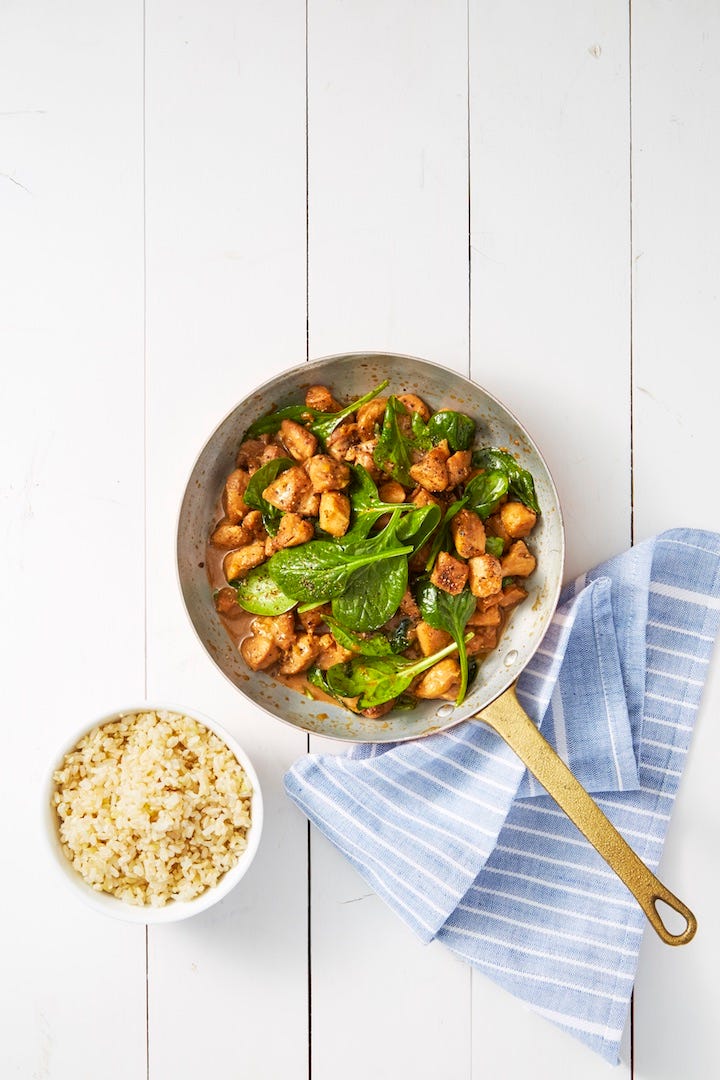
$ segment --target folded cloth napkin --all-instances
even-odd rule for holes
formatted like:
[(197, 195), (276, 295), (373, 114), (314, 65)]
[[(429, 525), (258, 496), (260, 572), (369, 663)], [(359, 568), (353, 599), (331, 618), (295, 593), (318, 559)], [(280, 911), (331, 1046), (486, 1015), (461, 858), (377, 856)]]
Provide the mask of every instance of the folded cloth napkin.
[[(612, 1063), (617, 1063), (646, 919), (631, 894), (493, 731), (472, 719), (448, 731), (406, 744), (357, 746), (349, 756), (315, 755), (300, 759), (285, 776), (286, 791), (313, 823), (341, 850), (373, 888), (424, 941), (436, 939), (553, 1022), (577, 1036)], [(638, 545), (566, 586), (550, 628), (518, 684), (518, 699), (636, 852), (654, 870), (658, 864), (720, 618), (720, 535), (703, 531), (674, 530)]]

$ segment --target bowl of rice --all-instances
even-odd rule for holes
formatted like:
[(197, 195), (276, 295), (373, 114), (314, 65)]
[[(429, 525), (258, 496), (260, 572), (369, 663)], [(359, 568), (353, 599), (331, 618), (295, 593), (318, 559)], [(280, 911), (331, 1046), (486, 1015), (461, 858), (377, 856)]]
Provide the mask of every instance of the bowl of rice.
[(145, 923), (173, 922), (197, 914), (223, 898), (243, 878), (257, 851), (262, 828), (263, 808), (259, 781), (249, 757), (229, 733), (207, 716), (172, 706), (143, 704), (106, 715), (74, 736), (57, 756), (45, 792), (45, 819), (54, 863), (66, 881), (96, 910), (127, 921)]

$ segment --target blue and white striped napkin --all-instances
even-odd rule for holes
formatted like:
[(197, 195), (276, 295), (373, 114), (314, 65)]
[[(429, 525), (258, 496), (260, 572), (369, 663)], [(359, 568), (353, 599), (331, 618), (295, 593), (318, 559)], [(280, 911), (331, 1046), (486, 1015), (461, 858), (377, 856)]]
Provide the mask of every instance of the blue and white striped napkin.
[[(348, 758), (317, 754), (300, 759), (285, 776), (286, 791), (310, 819), (349, 859), (365, 879), (424, 941), (438, 940), (549, 1019), (578, 1037), (612, 1063), (617, 1062), (646, 919), (632, 896), (495, 733), (472, 719), (442, 734), (393, 746), (358, 746)], [(565, 587), (554, 620), (517, 688), (520, 701), (644, 862), (654, 870), (658, 864), (720, 618), (720, 535), (703, 531), (673, 530), (635, 547)]]

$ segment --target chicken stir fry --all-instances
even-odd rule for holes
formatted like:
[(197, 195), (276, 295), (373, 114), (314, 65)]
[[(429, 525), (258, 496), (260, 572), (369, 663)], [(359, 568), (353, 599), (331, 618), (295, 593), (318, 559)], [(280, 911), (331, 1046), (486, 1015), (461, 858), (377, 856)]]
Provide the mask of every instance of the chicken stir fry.
[(384, 395), (385, 383), (358, 400), (343, 407), (328, 386), (310, 386), (303, 402), (274, 411), (252, 424), (239, 447), (235, 468), (227, 478), (222, 500), (223, 516), (211, 532), (210, 545), (221, 554), (225, 586), (215, 593), (216, 608), (228, 626), (246, 612), (255, 617), (240, 644), (241, 656), (252, 671), (265, 670), (298, 687), (311, 696), (328, 696), (352, 710), (376, 719), (394, 708), (411, 708), (420, 699), (444, 699), (461, 703), (483, 657), (496, 647), (510, 611), (528, 596), (525, 584), (537, 566), (530, 539), (540, 513), (532, 477), (505, 448), (475, 448), (475, 423), (469, 416), (450, 410), (433, 411), (416, 394)]

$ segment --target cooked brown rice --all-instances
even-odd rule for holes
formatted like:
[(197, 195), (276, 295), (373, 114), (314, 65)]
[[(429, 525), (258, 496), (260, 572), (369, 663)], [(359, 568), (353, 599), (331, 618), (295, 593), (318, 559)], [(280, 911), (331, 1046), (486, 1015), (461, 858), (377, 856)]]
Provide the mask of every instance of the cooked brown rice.
[(251, 818), (252, 787), (241, 765), (225, 743), (198, 721), (176, 713), (162, 711), (133, 714), (92, 729), (67, 756), (54, 775), (56, 789), (53, 795), (63, 850), (74, 867), (92, 887), (133, 904), (159, 907), (173, 900), (188, 901), (212, 886), (235, 864), (246, 847)]

